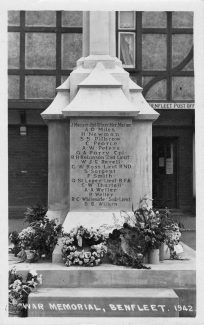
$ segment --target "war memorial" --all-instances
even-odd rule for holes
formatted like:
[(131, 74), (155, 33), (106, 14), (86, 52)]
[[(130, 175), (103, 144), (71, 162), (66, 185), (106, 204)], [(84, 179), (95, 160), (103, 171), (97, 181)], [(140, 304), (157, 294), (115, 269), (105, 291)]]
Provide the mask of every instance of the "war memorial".
[[(103, 229), (105, 235), (114, 229), (116, 221), (122, 222), (121, 210), (126, 215), (131, 215), (132, 211), (138, 209), (143, 198), (151, 208), (152, 203), (152, 125), (160, 116), (148, 103), (142, 95), (142, 88), (132, 81), (115, 54), (115, 21), (114, 12), (83, 12), (83, 55), (76, 63), (76, 67), (70, 75), (57, 89), (57, 95), (49, 106), (40, 114), (48, 128), (48, 208), (47, 215), (50, 220), (57, 219), (67, 234), (75, 228), (81, 226), (87, 229)], [(196, 285), (195, 262), (195, 251), (183, 243), (184, 260), (164, 259), (156, 263), (146, 263), (150, 268), (134, 268), (112, 264), (106, 261), (100, 265), (83, 267), (79, 265), (64, 266), (62, 255), (63, 242), (60, 238), (52, 254), (52, 262), (39, 261), (33, 265), (37, 272), (42, 274), (43, 281), (41, 287), (28, 296), (28, 317), (183, 317), (194, 317), (196, 305), (195, 299)], [(23, 275), (30, 269), (29, 263), (19, 263), (17, 268)]]

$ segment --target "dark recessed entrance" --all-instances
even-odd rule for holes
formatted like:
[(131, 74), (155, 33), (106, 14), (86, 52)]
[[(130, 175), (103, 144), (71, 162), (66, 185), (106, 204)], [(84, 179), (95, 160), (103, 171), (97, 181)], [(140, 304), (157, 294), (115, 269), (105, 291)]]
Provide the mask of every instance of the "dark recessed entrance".
[(154, 137), (153, 140), (153, 197), (154, 201), (153, 202), (153, 206), (159, 208), (163, 208), (167, 207), (172, 209), (173, 208), (177, 208), (178, 196), (177, 198), (178, 192), (177, 183), (177, 150), (178, 144), (177, 138), (167, 137)]

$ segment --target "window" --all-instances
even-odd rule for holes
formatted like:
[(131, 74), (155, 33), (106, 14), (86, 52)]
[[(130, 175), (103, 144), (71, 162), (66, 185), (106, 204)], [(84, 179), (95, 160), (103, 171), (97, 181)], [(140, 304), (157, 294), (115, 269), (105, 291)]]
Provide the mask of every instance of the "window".
[(116, 19), (117, 29), (117, 55), (122, 62), (125, 69), (130, 73), (130, 77), (143, 88), (143, 94), (147, 100), (156, 101), (177, 101), (181, 100), (190, 101), (194, 100), (194, 82), (193, 59), (193, 12), (143, 12), (123, 11), (117, 13)]

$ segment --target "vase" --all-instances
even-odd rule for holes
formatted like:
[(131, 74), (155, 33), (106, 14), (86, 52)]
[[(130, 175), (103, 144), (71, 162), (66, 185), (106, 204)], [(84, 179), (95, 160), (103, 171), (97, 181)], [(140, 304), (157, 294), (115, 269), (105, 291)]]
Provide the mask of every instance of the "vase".
[(165, 259), (170, 259), (170, 250), (167, 244), (165, 242), (164, 244), (164, 259), (167, 260)]
[(9, 317), (22, 317), (22, 310), (17, 308), (17, 307), (9, 303)]
[(164, 260), (164, 243), (162, 243), (159, 249), (159, 260), (162, 261)]
[(149, 262), (149, 255), (147, 252), (143, 257), (143, 262), (144, 264), (148, 264)]
[(151, 249), (149, 253), (149, 263), (152, 264), (159, 264), (160, 260), (159, 262), (159, 249)]

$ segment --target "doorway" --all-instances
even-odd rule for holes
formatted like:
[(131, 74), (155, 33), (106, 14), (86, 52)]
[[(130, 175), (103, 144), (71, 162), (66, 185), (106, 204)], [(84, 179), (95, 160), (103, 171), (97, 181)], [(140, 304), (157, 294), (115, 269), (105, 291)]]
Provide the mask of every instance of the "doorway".
[(173, 208), (178, 208), (178, 181), (177, 176), (178, 162), (177, 158), (178, 154), (178, 142), (177, 138), (169, 137), (154, 137), (153, 140), (153, 200), (154, 198), (153, 204), (155, 208), (163, 208), (167, 207), (172, 209)]

